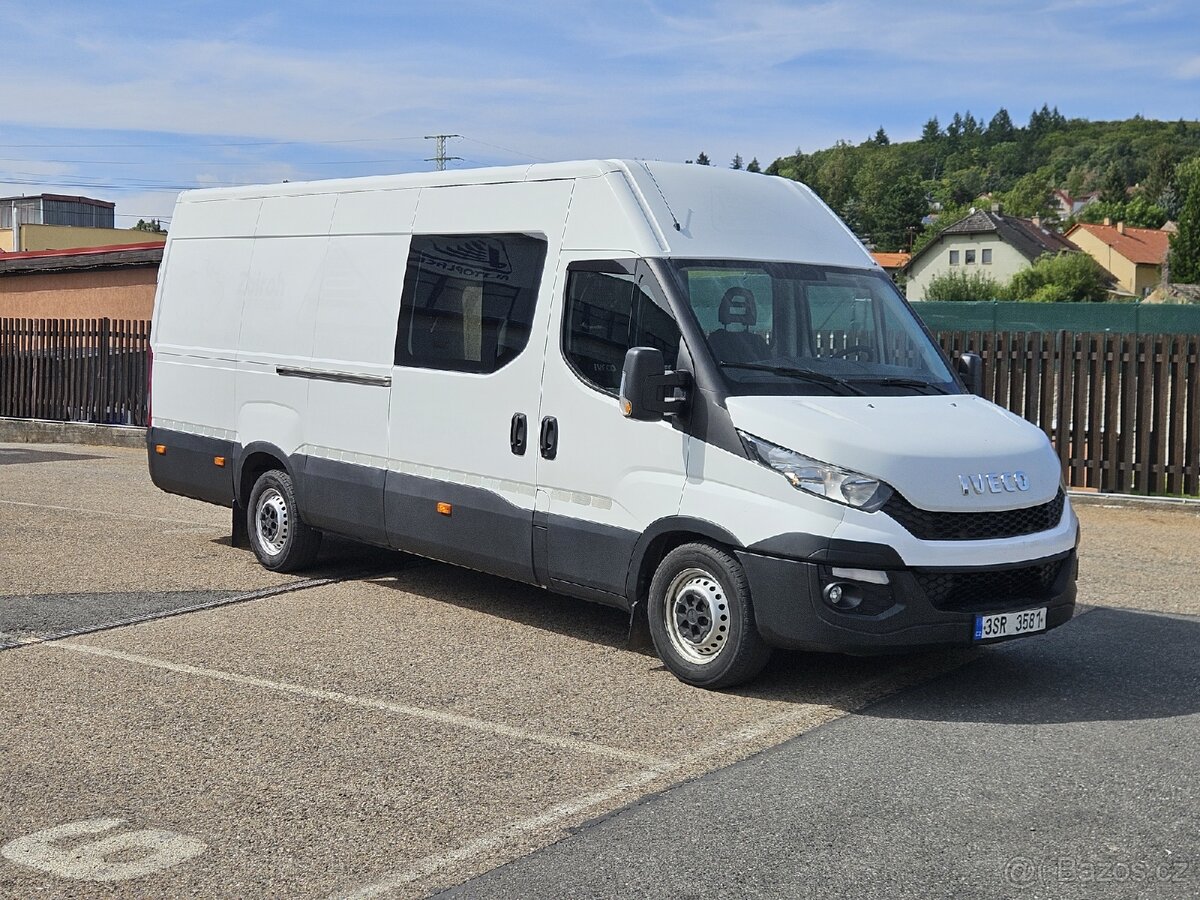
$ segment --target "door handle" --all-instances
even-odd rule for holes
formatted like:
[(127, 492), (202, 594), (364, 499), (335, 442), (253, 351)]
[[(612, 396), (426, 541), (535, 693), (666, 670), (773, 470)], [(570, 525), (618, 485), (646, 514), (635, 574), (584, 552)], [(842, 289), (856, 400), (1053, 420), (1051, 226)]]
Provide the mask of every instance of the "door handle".
[(541, 455), (544, 459), (552, 460), (557, 456), (558, 428), (556, 418), (548, 416), (542, 419), (541, 425), (539, 445)]
[(513, 454), (518, 455), (524, 455), (527, 448), (527, 420), (525, 414), (521, 413), (515, 413), (512, 417), (510, 427), (510, 447)]

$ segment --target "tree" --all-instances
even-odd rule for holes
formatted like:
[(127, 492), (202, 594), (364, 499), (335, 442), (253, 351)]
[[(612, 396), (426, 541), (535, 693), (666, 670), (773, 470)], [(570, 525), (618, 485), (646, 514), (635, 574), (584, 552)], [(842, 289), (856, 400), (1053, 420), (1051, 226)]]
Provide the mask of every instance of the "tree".
[(963, 120), (962, 129), (963, 138), (970, 147), (977, 143), (983, 132), (980, 122), (968, 111)]
[(1171, 280), (1178, 283), (1200, 284), (1200, 156), (1179, 167), (1178, 187), (1185, 194), (1178, 222), (1178, 232), (1171, 235), (1169, 268)]
[(1119, 163), (1112, 162), (1106, 171), (1101, 191), (1100, 200), (1115, 203), (1121, 203), (1125, 201), (1126, 197), (1127, 181)]
[(702, 150), (698, 155), (695, 161), (696, 165), (702, 165), (706, 166), (711, 165), (710, 161), (707, 155)]
[(1106, 218), (1115, 223), (1120, 222), (1134, 227), (1158, 229), (1167, 221), (1168, 214), (1166, 209), (1147, 200), (1144, 195), (1140, 194), (1129, 201), (1114, 203), (1103, 201), (1092, 203), (1082, 209), (1076, 216), (1078, 222), (1097, 223), (1103, 222)]
[(1031, 266), (1016, 273), (1010, 281), (1009, 288), (1012, 299), (1039, 302), (1100, 302), (1106, 299), (1112, 278), (1090, 255), (1080, 252), (1066, 252), (1058, 254), (1046, 253), (1039, 257)]
[(969, 274), (959, 271), (937, 275), (931, 278), (925, 289), (923, 299), (930, 301), (990, 301), (1005, 298), (1006, 291), (1003, 285), (985, 273), (979, 271)]
[(730, 164), (730, 168), (735, 170), (739, 170), (743, 169), (743, 162), (742, 158), (740, 154), (735, 154)]
[(873, 143), (878, 146), (888, 146), (891, 142), (884, 128), (880, 126), (873, 139)]
[(1015, 136), (1015, 129), (1010, 116), (1006, 109), (1002, 107), (993, 117), (987, 127), (986, 135), (988, 143), (993, 145), (1014, 140)]
[(920, 140), (926, 143), (936, 143), (942, 136), (940, 125), (936, 116), (929, 119), (923, 127)]
[(1003, 206), (1005, 212), (1016, 216), (1029, 217), (1048, 214), (1050, 206), (1051, 185), (1048, 178), (1040, 171), (1019, 177), (1011, 190), (1003, 194)]
[(162, 225), (160, 219), (152, 219), (148, 221), (139, 218), (137, 224), (133, 226), (133, 230), (158, 234), (165, 234), (166, 230)]
[(761, 173), (762, 169), (756, 156), (746, 166), (746, 172), (757, 173)]

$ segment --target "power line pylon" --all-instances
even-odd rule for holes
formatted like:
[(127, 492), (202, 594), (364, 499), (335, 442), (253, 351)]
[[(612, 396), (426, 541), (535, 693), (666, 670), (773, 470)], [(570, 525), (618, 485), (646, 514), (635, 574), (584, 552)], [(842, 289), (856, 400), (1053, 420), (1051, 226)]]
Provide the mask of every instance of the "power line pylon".
[(462, 157), (446, 155), (446, 140), (452, 138), (461, 138), (463, 135), (455, 134), (439, 134), (425, 136), (425, 139), (435, 141), (435, 156), (425, 160), (435, 162), (437, 171), (443, 171), (447, 161), (456, 160), (462, 160)]

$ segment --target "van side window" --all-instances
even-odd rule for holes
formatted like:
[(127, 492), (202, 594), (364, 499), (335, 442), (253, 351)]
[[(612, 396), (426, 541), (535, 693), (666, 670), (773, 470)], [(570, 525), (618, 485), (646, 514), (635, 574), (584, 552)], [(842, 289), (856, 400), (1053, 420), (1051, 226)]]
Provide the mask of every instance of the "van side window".
[(668, 368), (675, 367), (680, 341), (680, 333), (674, 318), (663, 302), (641, 288), (635, 275), (608, 271), (575, 270), (571, 272), (568, 281), (563, 333), (563, 352), (570, 365), (584, 381), (606, 393), (617, 395), (626, 351), (633, 346), (654, 347), (661, 350)]
[(545, 241), (524, 235), (505, 234), (497, 235), (413, 235), (401, 302), (395, 352), (395, 365), (483, 373), (495, 372), (519, 355), (528, 342), (546, 251)]

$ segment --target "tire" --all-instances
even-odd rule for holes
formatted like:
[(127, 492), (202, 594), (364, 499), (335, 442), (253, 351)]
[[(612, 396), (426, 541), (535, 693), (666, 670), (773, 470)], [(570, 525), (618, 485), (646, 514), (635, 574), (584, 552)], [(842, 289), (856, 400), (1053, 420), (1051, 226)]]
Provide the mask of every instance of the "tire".
[(684, 683), (711, 689), (727, 688), (751, 680), (761, 672), (770, 658), (771, 650), (759, 634), (755, 623), (749, 588), (743, 568), (732, 555), (706, 544), (690, 543), (674, 549), (660, 563), (652, 579), (647, 611), (650, 631), (657, 653), (667, 667)]
[(321, 533), (303, 523), (299, 517), (293, 484), (289, 475), (281, 470), (270, 470), (259, 476), (251, 492), (247, 509), (247, 527), (250, 545), (261, 564), (269, 570), (286, 573), (297, 572), (311, 566), (317, 557), (321, 542)]

